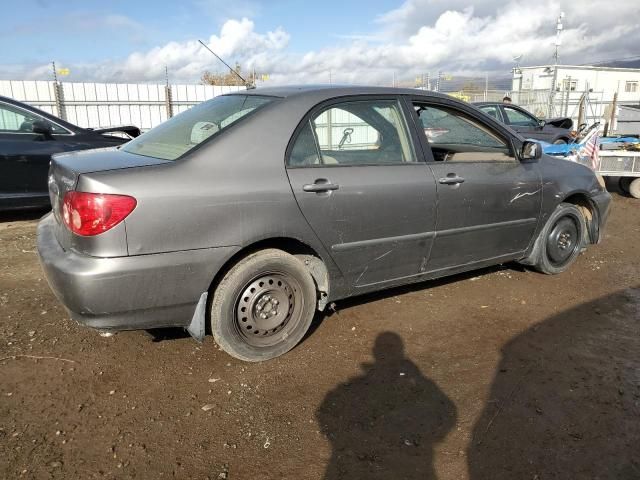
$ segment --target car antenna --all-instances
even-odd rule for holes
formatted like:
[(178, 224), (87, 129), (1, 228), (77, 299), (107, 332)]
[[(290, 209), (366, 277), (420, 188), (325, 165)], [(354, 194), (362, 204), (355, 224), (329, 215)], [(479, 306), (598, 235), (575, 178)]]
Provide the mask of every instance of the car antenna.
[(210, 52), (228, 68), (234, 74), (244, 83), (247, 89), (255, 89), (255, 85), (250, 83), (238, 73), (235, 69), (231, 68), (229, 64), (228, 64), (202, 41), (198, 40), (199, 43), (203, 46)]

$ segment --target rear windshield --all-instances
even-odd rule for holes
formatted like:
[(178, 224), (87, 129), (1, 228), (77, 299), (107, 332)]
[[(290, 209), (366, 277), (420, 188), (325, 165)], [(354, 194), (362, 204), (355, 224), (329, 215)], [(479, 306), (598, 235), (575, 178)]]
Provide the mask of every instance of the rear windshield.
[(200, 104), (172, 118), (131, 141), (125, 144), (122, 149), (128, 152), (168, 160), (175, 160), (194, 148), (215, 134), (225, 129), (250, 113), (274, 100), (275, 98), (252, 95), (236, 95), (220, 96)]

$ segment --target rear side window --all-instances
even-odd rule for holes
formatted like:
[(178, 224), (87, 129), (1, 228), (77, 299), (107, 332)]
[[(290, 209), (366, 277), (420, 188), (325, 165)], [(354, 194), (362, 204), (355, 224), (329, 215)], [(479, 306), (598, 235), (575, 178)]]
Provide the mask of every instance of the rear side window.
[(218, 97), (200, 104), (174, 117), (124, 145), (121, 149), (131, 153), (168, 160), (175, 160), (185, 154), (217, 133), (238, 122), (248, 114), (275, 100), (275, 98), (255, 95), (229, 95)]
[(368, 165), (416, 162), (413, 146), (401, 108), (396, 100), (364, 100), (335, 104), (313, 115), (300, 131), (293, 146), (288, 162), (289, 166), (338, 165)]

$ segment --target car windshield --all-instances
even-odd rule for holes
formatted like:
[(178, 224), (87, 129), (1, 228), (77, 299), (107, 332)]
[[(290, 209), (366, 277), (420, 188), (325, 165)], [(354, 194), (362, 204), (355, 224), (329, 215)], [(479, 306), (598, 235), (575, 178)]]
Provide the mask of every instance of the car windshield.
[(239, 121), (248, 114), (276, 99), (275, 98), (255, 95), (240, 95), (236, 94), (218, 97), (200, 104), (176, 116), (147, 132), (123, 146), (122, 150), (136, 154), (168, 160), (176, 160), (212, 136)]

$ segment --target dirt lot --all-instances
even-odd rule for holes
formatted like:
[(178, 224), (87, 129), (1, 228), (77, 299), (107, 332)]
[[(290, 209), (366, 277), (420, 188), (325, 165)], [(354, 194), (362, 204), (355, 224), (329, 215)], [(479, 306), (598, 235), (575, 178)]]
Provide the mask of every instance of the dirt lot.
[(201, 346), (179, 331), (124, 333), (108, 339), (71, 322), (46, 285), (34, 253), (36, 214), (14, 216), (0, 223), (0, 478), (340, 479), (639, 479), (640, 471), (640, 201), (616, 195), (605, 241), (585, 252), (569, 273), (551, 278), (510, 265), (337, 304), (339, 313), (320, 319), (306, 340), (287, 356), (262, 364), (244, 364), (227, 356), (208, 338)]

